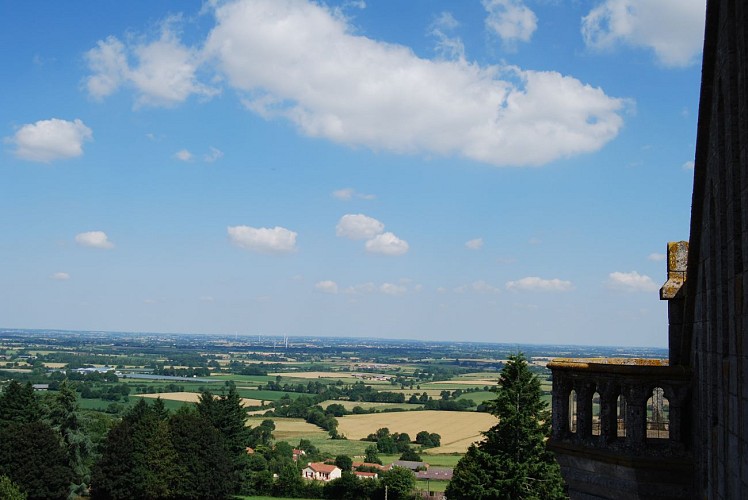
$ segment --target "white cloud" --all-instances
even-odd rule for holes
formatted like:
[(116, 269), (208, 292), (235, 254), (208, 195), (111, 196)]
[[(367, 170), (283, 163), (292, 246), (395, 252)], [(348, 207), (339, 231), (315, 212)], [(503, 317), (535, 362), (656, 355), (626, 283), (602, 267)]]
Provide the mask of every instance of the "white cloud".
[(472, 250), (478, 250), (482, 248), (484, 244), (484, 243), (482, 238), (476, 238), (470, 240), (465, 243), (465, 247)]
[(465, 58), (465, 51), (463, 42), (459, 37), (449, 36), (448, 32), (452, 31), (460, 25), (450, 12), (443, 12), (435, 19), (430, 28), (430, 34), (436, 38), (436, 51), (443, 59), (458, 60)]
[(686, 162), (682, 164), (682, 169), (685, 170), (694, 170), (695, 166), (695, 162), (693, 161), (686, 161)]
[(62, 281), (69, 280), (70, 278), (70, 274), (65, 272), (57, 272), (50, 275), (50, 279), (58, 281)]
[(406, 241), (402, 240), (390, 232), (385, 232), (387, 233), (380, 234), (369, 240), (364, 244), (367, 252), (393, 256), (397, 256), (405, 254), (409, 250), (409, 246)]
[(292, 252), (296, 250), (296, 241), (297, 233), (282, 227), (266, 228), (256, 228), (244, 225), (237, 226), (229, 226), (227, 230), (230, 241), (238, 247), (257, 252), (273, 254), (288, 253)]
[(90, 231), (86, 232), (80, 233), (75, 236), (75, 240), (79, 245), (89, 247), (103, 249), (109, 249), (114, 248), (114, 244), (108, 239), (108, 235), (102, 231)]
[(174, 155), (178, 160), (186, 162), (192, 161), (194, 157), (192, 153), (189, 150), (183, 149), (179, 151)]
[(569, 291), (573, 289), (573, 286), (571, 282), (558, 279), (543, 279), (539, 277), (526, 277), (519, 280), (513, 281), (509, 281), (505, 284), (506, 290), (519, 291), (538, 291), (561, 292)]
[(496, 165), (539, 165), (555, 159), (598, 150), (617, 135), (624, 122), (619, 114), (625, 103), (575, 79), (555, 72), (526, 71), (513, 66), (482, 66), (464, 61), (427, 60), (416, 56), (410, 48), (356, 35), (347, 21), (316, 2), (303, 1), (249, 0), (218, 4), (215, 12), (217, 23), (205, 44), (204, 58), (214, 61), (229, 85), (243, 94), (246, 108), (268, 119), (281, 118), (293, 122), (304, 134), (350, 145), (359, 145), (401, 153), (456, 155)]
[(338, 286), (336, 282), (329, 280), (323, 280), (325, 281), (320, 281), (315, 284), (315, 289), (316, 289), (324, 293), (334, 294), (338, 294)]
[(208, 303), (212, 303), (215, 301), (214, 297), (210, 296), (202, 296), (198, 299), (202, 302)]
[(14, 154), (19, 158), (26, 160), (46, 163), (56, 160), (77, 157), (83, 155), (83, 142), (92, 140), (92, 131), (79, 119), (68, 121), (54, 118), (47, 120), (41, 120), (34, 123), (24, 125), (11, 137), (5, 138), (5, 142), (15, 145)]
[[(183, 46), (171, 26), (179, 20), (173, 17), (165, 22), (158, 40), (148, 42), (135, 41), (126, 45), (113, 36), (98, 42), (96, 47), (86, 52), (86, 59), (92, 73), (86, 80), (86, 86), (89, 93), (94, 99), (100, 100), (112, 94), (125, 84), (136, 90), (136, 105), (161, 106), (170, 106), (182, 102), (194, 94), (207, 97), (217, 94), (217, 90), (199, 82), (197, 76), (199, 65), (203, 62), (199, 50)], [(134, 64), (130, 64), (129, 59), (134, 60)]]
[(214, 162), (220, 159), (224, 156), (223, 152), (217, 148), (210, 146), (210, 153), (203, 155), (203, 161), (210, 163)]
[(705, 0), (605, 0), (582, 19), (582, 35), (587, 46), (596, 49), (608, 49), (620, 44), (652, 49), (661, 64), (671, 67), (687, 66), (696, 62), (702, 49), (705, 17)]
[(485, 22), (488, 29), (497, 35), (505, 42), (511, 44), (517, 41), (529, 42), (537, 27), (537, 17), (533, 11), (526, 6), (522, 0), (482, 0), (482, 4), (488, 13), (488, 16)]
[(666, 259), (666, 255), (661, 253), (650, 253), (647, 258), (648, 260), (658, 262), (663, 261)]
[(389, 283), (383, 283), (378, 289), (383, 293), (389, 295), (393, 295), (397, 296), (405, 294), (407, 292), (407, 288), (405, 286)]
[(354, 197), (359, 199), (370, 200), (376, 199), (376, 196), (372, 194), (367, 194), (358, 192), (352, 188), (343, 188), (332, 192), (332, 196), (337, 199), (343, 201), (351, 201)]
[(339, 221), (336, 227), (336, 236), (343, 237), (354, 240), (359, 240), (370, 239), (380, 234), (384, 231), (384, 224), (375, 219), (362, 214), (345, 214)]
[(659, 290), (660, 287), (647, 275), (641, 275), (635, 271), (630, 272), (616, 272), (610, 273), (608, 283), (609, 287), (620, 290), (629, 291), (652, 292)]

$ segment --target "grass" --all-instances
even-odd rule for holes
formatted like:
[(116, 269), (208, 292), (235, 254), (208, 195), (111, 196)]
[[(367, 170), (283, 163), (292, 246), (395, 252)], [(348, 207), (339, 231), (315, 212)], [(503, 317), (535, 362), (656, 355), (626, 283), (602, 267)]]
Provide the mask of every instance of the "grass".
[(476, 404), (480, 404), (484, 402), (496, 399), (496, 393), (488, 391), (481, 391), (477, 392), (465, 393), (456, 398), (458, 399), (456, 400), (469, 399), (473, 400)]
[(419, 490), (428, 491), (444, 492), (449, 484), (449, 481), (439, 480), (416, 480), (416, 489)]

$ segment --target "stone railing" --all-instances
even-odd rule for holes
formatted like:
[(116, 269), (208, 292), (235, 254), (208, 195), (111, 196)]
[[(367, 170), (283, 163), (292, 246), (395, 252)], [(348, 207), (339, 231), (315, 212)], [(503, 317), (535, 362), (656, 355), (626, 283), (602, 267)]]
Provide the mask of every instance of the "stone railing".
[(552, 431), (551, 443), (566, 444), (630, 455), (678, 456), (686, 454), (688, 447), (689, 423), (690, 373), (683, 366), (668, 366), (668, 360), (611, 358), (594, 359), (556, 359), (548, 364), (553, 374)]

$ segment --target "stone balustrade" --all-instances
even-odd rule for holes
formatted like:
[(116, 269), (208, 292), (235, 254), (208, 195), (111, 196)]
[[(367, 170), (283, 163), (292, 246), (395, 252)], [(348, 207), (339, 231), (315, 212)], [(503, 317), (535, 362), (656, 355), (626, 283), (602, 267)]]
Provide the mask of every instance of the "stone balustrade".
[(669, 366), (667, 360), (601, 358), (597, 359), (556, 359), (549, 363), (553, 376), (552, 401), (552, 429), (551, 444), (562, 444), (628, 455), (651, 456), (686, 456), (688, 449), (687, 438), (690, 434), (689, 425), (690, 373), (682, 366)]

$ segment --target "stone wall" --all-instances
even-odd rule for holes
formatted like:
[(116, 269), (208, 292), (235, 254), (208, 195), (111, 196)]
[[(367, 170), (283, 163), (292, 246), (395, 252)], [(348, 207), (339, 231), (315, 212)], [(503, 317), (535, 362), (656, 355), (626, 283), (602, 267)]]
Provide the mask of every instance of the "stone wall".
[(745, 337), (748, 330), (748, 229), (748, 57), (747, 49), (748, 3), (740, 0), (708, 0), (706, 36), (694, 175), (694, 185), (682, 341), (675, 358), (689, 363), (693, 374), (693, 418), (692, 445), (695, 470), (694, 484), (695, 498), (748, 498), (748, 341)]

